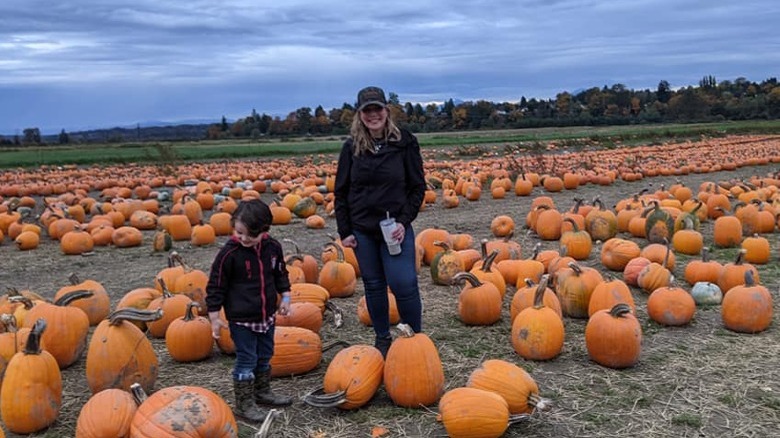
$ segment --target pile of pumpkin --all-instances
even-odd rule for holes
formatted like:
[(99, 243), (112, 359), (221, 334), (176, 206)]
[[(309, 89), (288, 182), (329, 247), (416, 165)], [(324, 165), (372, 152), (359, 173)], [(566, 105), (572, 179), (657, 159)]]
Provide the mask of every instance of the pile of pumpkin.
[[(141, 246), (144, 240), (143, 231), (156, 231), (151, 239), (155, 251), (168, 251), (174, 241), (185, 241), (196, 247), (215, 243), (217, 237), (231, 234), (230, 215), (241, 200), (258, 198), (268, 190), (266, 182), (261, 180), (239, 182), (228, 186), (213, 182), (199, 181), (171, 191), (153, 189), (147, 185), (136, 186), (133, 190), (127, 187), (112, 187), (103, 189), (97, 197), (91, 197), (85, 189), (79, 189), (37, 199), (31, 196), (0, 198), (0, 245), (7, 234), (20, 251), (38, 248), (42, 234), (59, 242), (62, 254), (73, 255), (89, 253), (97, 247), (112, 245), (118, 248)], [(325, 219), (317, 213), (320, 204), (327, 214), (333, 211), (333, 178), (304, 179), (300, 184), (289, 185), (270, 183), (278, 197), (271, 205), (274, 225), (290, 224), (293, 217), (302, 218), (306, 227), (316, 229), (325, 228)]]
[[(683, 184), (621, 200), (614, 209), (607, 208), (596, 198), (589, 206), (577, 199), (569, 210), (559, 211), (549, 196), (538, 196), (532, 200), (525, 224), (541, 241), (557, 242), (559, 249), (542, 251), (538, 242), (529, 258), (522, 258), (520, 244), (510, 238), (515, 230), (515, 221), (507, 215), (496, 216), (490, 225), (494, 239), (481, 241), (482, 252), (475, 251), (472, 236), (450, 233), (442, 229), (426, 229), (418, 234), (418, 242), (423, 251), (422, 262), (429, 266), (433, 282), (440, 285), (463, 284), (458, 300), (458, 315), (465, 324), (478, 325), (492, 324), (499, 321), (507, 284), (517, 287), (511, 305), (513, 348), (525, 359), (546, 360), (556, 357), (563, 347), (564, 333), (563, 317), (588, 318), (585, 341), (592, 360), (606, 366), (620, 368), (634, 365), (639, 359), (641, 336), (630, 285), (648, 294), (647, 311), (650, 318), (662, 325), (685, 325), (693, 318), (697, 304), (720, 304), (724, 326), (737, 332), (756, 333), (765, 330), (772, 321), (772, 297), (761, 283), (755, 264), (764, 264), (770, 261), (770, 244), (765, 235), (776, 231), (779, 219), (780, 194), (776, 183), (755, 186), (706, 182), (701, 185), (696, 196)], [(702, 221), (714, 221), (712, 243), (717, 248), (741, 247), (734, 262), (723, 264), (709, 259), (700, 228)], [(690, 287), (690, 292), (674, 280), (675, 253), (703, 256), (686, 264), (683, 277)], [(607, 270), (623, 275), (604, 279), (603, 271), (581, 263), (591, 257), (596, 240), (600, 246), (600, 263)], [(622, 238), (618, 233), (629, 233), (631, 238)], [(623, 350), (613, 348), (618, 344), (626, 346)]]

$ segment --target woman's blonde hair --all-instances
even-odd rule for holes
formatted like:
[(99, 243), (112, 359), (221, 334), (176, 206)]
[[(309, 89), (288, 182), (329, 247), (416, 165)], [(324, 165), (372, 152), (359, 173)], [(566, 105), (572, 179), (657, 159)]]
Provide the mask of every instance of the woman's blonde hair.
[[(350, 130), (350, 134), (352, 138), (354, 147), (354, 155), (360, 155), (366, 152), (375, 153), (374, 144), (375, 141), (367, 127), (365, 126), (360, 118), (360, 111), (356, 111), (353, 118)], [(389, 106), (384, 108), (387, 113), (385, 126), (383, 132), (383, 139), (385, 142), (390, 141), (398, 141), (402, 138), (400, 130), (391, 118)]]

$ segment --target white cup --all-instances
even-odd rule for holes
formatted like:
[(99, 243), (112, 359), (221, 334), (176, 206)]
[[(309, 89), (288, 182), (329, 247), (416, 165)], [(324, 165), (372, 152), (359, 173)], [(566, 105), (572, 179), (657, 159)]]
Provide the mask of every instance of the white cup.
[(396, 255), (401, 253), (401, 246), (399, 241), (392, 237), (392, 233), (396, 228), (396, 222), (394, 218), (388, 218), (380, 221), (380, 227), (390, 255)]

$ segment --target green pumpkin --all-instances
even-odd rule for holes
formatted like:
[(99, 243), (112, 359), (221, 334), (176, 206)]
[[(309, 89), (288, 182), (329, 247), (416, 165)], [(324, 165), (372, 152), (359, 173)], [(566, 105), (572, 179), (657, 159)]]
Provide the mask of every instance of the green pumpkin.
[(457, 253), (449, 247), (446, 242), (437, 241), (432, 244), (440, 246), (445, 250), (436, 253), (431, 262), (430, 268), (432, 279), (435, 284), (446, 285), (450, 285), (454, 276), (459, 273), (465, 271), (465, 267), (463, 261)]
[(645, 227), (646, 237), (650, 243), (663, 243), (664, 239), (671, 240), (674, 230), (675, 221), (671, 215), (661, 207), (659, 203), (654, 201), (651, 212), (647, 215)]
[(296, 202), (292, 209), (292, 213), (301, 218), (305, 218), (311, 216), (316, 213), (317, 205), (313, 198), (307, 196), (303, 196), (300, 200)]

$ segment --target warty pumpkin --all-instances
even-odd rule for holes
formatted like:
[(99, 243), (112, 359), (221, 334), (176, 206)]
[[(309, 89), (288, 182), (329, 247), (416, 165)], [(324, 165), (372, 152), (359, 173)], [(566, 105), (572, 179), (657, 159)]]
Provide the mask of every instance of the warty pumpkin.
[(217, 394), (205, 388), (194, 386), (174, 386), (161, 389), (147, 398), (141, 385), (134, 385), (131, 390), (139, 405), (130, 425), (130, 436), (137, 438), (157, 438), (163, 436), (185, 436), (195, 438), (232, 438), (238, 436), (238, 427), (230, 406)]
[(430, 271), (433, 282), (440, 285), (450, 285), (455, 275), (465, 270), (464, 264), (458, 253), (452, 250), (447, 242), (443, 241), (436, 241), (432, 244), (443, 248), (443, 251), (437, 252), (434, 256), (430, 263)]

